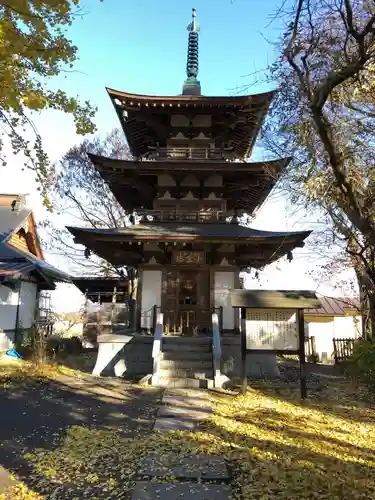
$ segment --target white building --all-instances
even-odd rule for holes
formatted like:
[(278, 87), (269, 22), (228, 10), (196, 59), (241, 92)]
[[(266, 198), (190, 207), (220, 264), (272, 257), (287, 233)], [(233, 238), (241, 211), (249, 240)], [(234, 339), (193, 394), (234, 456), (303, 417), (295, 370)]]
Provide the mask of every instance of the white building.
[(24, 197), (19, 195), (0, 194), (0, 352), (9, 349), (17, 339), (17, 334), (32, 327), (36, 317), (40, 290), (54, 290), (56, 281), (68, 281), (70, 277), (47, 263), (44, 258), (37, 232), (35, 221), (31, 210), (26, 207)]
[(354, 339), (359, 338), (362, 334), (362, 320), (361, 315), (358, 309), (359, 305), (358, 300), (351, 298), (341, 298), (319, 297), (321, 304), (320, 309), (310, 309), (305, 311), (305, 320), (307, 324), (307, 331), (309, 339), (310, 353), (313, 349), (318, 357), (318, 361), (324, 363), (330, 363), (334, 361), (334, 339)]

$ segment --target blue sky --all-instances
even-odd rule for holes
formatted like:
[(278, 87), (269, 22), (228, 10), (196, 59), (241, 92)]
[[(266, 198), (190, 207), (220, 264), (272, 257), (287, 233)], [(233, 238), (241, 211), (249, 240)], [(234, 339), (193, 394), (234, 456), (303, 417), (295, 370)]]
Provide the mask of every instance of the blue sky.
[[(225, 95), (247, 90), (242, 87), (253, 83), (252, 73), (264, 70), (275, 57), (275, 50), (268, 40), (275, 41), (281, 32), (281, 23), (277, 21), (270, 23), (271, 16), (276, 12), (278, 2), (274, 0), (255, 1), (247, 0), (200, 0), (193, 3), (177, 0), (93, 0), (84, 8), (85, 14), (77, 18), (68, 33), (79, 49), (79, 58), (74, 73), (65, 74), (54, 81), (54, 85), (61, 86), (70, 93), (88, 99), (99, 107), (97, 119), (99, 131), (118, 124), (105, 90), (105, 86), (121, 90), (144, 94), (175, 95), (180, 93), (185, 75), (187, 39), (187, 26), (191, 19), (191, 7), (197, 8), (197, 19), (201, 26), (200, 41), (200, 69), (199, 76), (202, 86), (202, 92), (207, 95)], [(262, 91), (270, 87), (262, 82), (247, 89), (249, 93)]]
[[(264, 70), (278, 55), (273, 44), (282, 33), (281, 19), (273, 19), (281, 0), (196, 0), (192, 3), (180, 0), (88, 0), (82, 15), (78, 15), (67, 33), (77, 47), (79, 58), (73, 71), (64, 73), (51, 81), (51, 87), (64, 89), (69, 95), (79, 96), (81, 100), (89, 100), (98, 107), (96, 121), (99, 134), (105, 134), (120, 124), (104, 87), (142, 94), (177, 95), (181, 93), (185, 73), (188, 32), (186, 28), (191, 20), (191, 11), (194, 6), (197, 10), (197, 20), (201, 26), (199, 72), (203, 95), (231, 95), (237, 93), (255, 93), (269, 90), (273, 86), (264, 82)], [(35, 117), (35, 121), (51, 160), (58, 160), (73, 144), (83, 140), (75, 132), (71, 117), (50, 110)], [(268, 288), (315, 288), (306, 271), (309, 267), (302, 251), (299, 255), (291, 264), (283, 262), (269, 266), (264, 283)], [(311, 228), (302, 214), (292, 215), (287, 209), (285, 200), (270, 199), (260, 211), (252, 227), (267, 230), (295, 230)], [(13, 157), (8, 167), (1, 171), (1, 191), (30, 193), (30, 201), (38, 219), (43, 218), (44, 214), (31, 172), (21, 171), (21, 158)], [(69, 292), (62, 286), (57, 294), (61, 310), (71, 310), (79, 306), (78, 293), (74, 286)], [(56, 256), (46, 254), (52, 263), (68, 270)]]

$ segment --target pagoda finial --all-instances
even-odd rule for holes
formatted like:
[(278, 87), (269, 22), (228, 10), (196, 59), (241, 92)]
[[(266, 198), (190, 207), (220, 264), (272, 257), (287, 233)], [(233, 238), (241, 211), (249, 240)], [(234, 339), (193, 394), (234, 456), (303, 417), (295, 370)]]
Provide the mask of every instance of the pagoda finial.
[(194, 7), (192, 10), (192, 21), (187, 28), (189, 32), (188, 44), (187, 61), (186, 71), (187, 73), (187, 79), (184, 84), (183, 91), (183, 95), (201, 95), (200, 83), (197, 79), (198, 72), (199, 42), (199, 34), (200, 29), (199, 25), (196, 21), (196, 10)]

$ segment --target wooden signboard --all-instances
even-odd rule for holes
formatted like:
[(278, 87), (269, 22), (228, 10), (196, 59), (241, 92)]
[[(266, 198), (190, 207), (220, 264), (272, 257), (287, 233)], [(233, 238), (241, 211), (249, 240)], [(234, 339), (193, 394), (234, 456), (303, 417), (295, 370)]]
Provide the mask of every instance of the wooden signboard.
[(246, 333), (246, 350), (260, 350), (290, 352), (297, 352), (299, 348), (299, 340), (297, 320), (297, 310), (293, 309), (266, 309), (248, 308), (246, 311), (246, 319), (245, 323)]
[(192, 264), (197, 265), (206, 263), (205, 262), (205, 253), (201, 251), (175, 251), (173, 254), (173, 262), (176, 264)]

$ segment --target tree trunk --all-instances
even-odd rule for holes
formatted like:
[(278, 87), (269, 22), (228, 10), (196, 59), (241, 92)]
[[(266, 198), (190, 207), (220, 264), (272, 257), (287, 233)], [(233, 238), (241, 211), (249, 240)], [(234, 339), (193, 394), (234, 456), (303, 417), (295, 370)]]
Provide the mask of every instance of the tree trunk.
[(362, 266), (356, 265), (355, 270), (358, 282), (360, 293), (360, 307), (362, 318), (362, 338), (370, 340), (375, 340), (375, 283), (367, 274)]

